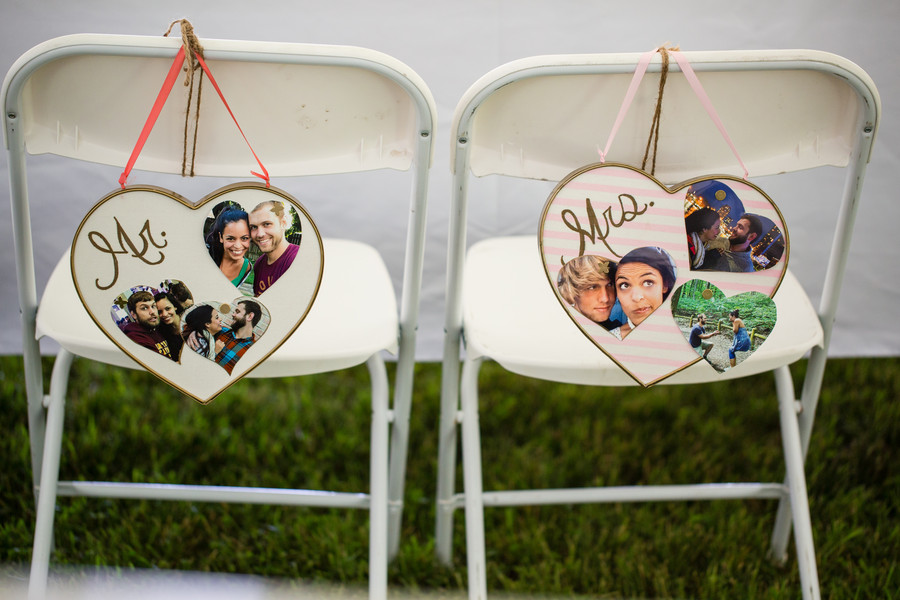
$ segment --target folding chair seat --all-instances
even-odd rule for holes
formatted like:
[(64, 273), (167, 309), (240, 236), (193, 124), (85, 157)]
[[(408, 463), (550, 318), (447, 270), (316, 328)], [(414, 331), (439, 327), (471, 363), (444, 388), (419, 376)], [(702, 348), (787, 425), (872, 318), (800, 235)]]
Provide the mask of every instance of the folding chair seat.
[[(348, 368), (364, 363), (373, 355), (385, 349), (397, 353), (398, 310), (390, 275), (382, 258), (373, 247), (353, 240), (325, 239), (324, 244), (327, 264), (316, 300), (302, 324), (272, 356), (246, 376), (252, 378), (285, 377), (327, 372)], [(84, 310), (68, 311), (59, 307), (80, 306), (80, 300), (72, 283), (68, 250), (55, 268), (48, 282), (37, 314), (36, 327), (38, 339), (48, 337), (55, 340), (65, 349), (76, 356), (127, 368), (140, 368), (108, 340)], [(360, 286), (366, 289), (367, 312), (349, 311), (338, 319), (335, 310), (359, 292)], [(342, 321), (343, 336), (338, 335), (334, 324)]]
[[(489, 358), (512, 372), (541, 379), (575, 384), (629, 386), (635, 384), (634, 380), (596, 347), (566, 316), (548, 284), (542, 267), (538, 259), (514, 269), (496, 269), (497, 264), (515, 264), (522, 255), (536, 258), (535, 241), (530, 235), (487, 239), (473, 245), (468, 252), (463, 284), (464, 321), (466, 328), (466, 356)], [(822, 327), (807, 297), (793, 274), (788, 272), (777, 293), (779, 302), (779, 321), (792, 322), (792, 329), (776, 328), (769, 339), (753, 355), (754, 360), (741, 369), (740, 376), (765, 372), (800, 359), (809, 349), (822, 343)], [(673, 375), (665, 383), (703, 383), (709, 381), (709, 368), (703, 363), (698, 363)], [(516, 290), (530, 300), (496, 309), (496, 298), (504, 296), (504, 290)], [(541, 324), (532, 323), (534, 314), (541, 314)], [(530, 323), (527, 328), (520, 327), (522, 323)], [(722, 378), (734, 378), (725, 373)]]
[[(514, 61), (491, 71), (472, 85), (457, 105), (451, 130), (453, 189), (449, 242), (437, 501), (436, 552), (443, 563), (451, 560), (454, 510), (465, 507), (469, 597), (487, 597), (483, 507), (705, 499), (768, 498), (780, 500), (772, 540), (772, 556), (784, 560), (792, 521), (804, 599), (820, 597), (803, 466), (825, 364), (857, 203), (880, 113), (880, 101), (873, 82), (858, 66), (831, 54), (809, 51), (683, 52), (700, 79), (752, 176), (785, 174), (826, 165), (845, 167), (846, 182), (818, 310), (789, 267), (774, 297), (779, 319), (768, 340), (736, 369), (718, 375), (702, 360), (662, 380), (658, 385), (699, 383), (727, 380), (767, 371), (775, 374), (786, 466), (785, 482), (526, 490), (494, 490), (482, 480), (478, 393), (479, 368), (488, 359), (514, 373), (551, 381), (598, 386), (630, 386), (637, 382), (594, 345), (561, 308), (544, 271), (535, 236), (487, 237), (467, 247), (467, 220), (476, 199), (491, 203), (496, 189), (514, 188), (516, 201), (525, 197), (528, 186), (544, 200), (548, 182), (558, 182), (578, 167), (599, 162), (597, 151), (611, 129), (641, 55), (631, 54), (540, 56)], [(671, 71), (665, 91), (655, 177), (668, 186), (705, 174), (742, 175), (729, 149), (681, 75)], [(658, 84), (644, 79), (606, 160), (640, 166)], [(809, 367), (798, 397), (787, 366), (809, 354)], [(464, 491), (455, 494), (457, 437), (461, 428)], [(472, 177), (498, 176), (495, 185), (469, 185)], [(806, 198), (774, 198), (783, 208)], [(659, 57), (652, 60), (648, 73), (662, 70)], [(497, 298), (509, 298), (513, 289), (516, 301), (498, 302)]]
[[(47, 41), (24, 54), (9, 71), (3, 89), (20, 302), (24, 326), (24, 353), (33, 474), (38, 507), (30, 586), (31, 596), (41, 597), (46, 587), (52, 541), (54, 504), (58, 495), (344, 507), (370, 511), (370, 597), (386, 597), (388, 557), (398, 550), (419, 294), (423, 261), (427, 175), (431, 163), (435, 105), (428, 87), (411, 69), (393, 58), (371, 50), (337, 46), (204, 40), (205, 57), (239, 120), (278, 185), (280, 178), (385, 170), (408, 171), (402, 178), (409, 197), (400, 201), (400, 229), (407, 227), (406, 254), (393, 260), (404, 268), (392, 278), (403, 281), (399, 304), (390, 271), (378, 251), (360, 240), (324, 238), (325, 261), (317, 299), (298, 329), (248, 377), (300, 376), (368, 364), (371, 380), (372, 410), (370, 490), (356, 494), (313, 490), (58, 481), (64, 405), (70, 365), (75, 356), (129, 368), (140, 368), (98, 329), (82, 306), (70, 272), (69, 251), (61, 257), (38, 303), (29, 205), (49, 213), (46, 199), (29, 200), (26, 186), (28, 154), (53, 154), (76, 161), (123, 166), (181, 40), (130, 36), (74, 35)], [(213, 94), (207, 95), (201, 115), (200, 143), (194, 163), (196, 175), (247, 178), (247, 147), (223, 142), (216, 134), (236, 127)], [(183, 100), (168, 102), (137, 164), (138, 168), (177, 175), (181, 173)], [(60, 345), (48, 392), (43, 389), (39, 339), (49, 337)], [(391, 408), (383, 352), (397, 353), (397, 375)], [(315, 128), (296, 116), (303, 108), (329, 114)], [(366, 290), (366, 313), (354, 306), (361, 284)]]

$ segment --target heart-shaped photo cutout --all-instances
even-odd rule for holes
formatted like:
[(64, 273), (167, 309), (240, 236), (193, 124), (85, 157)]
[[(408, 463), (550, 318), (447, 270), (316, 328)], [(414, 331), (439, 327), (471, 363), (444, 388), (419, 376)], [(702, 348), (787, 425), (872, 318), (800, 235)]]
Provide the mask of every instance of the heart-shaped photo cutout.
[(658, 247), (641, 247), (630, 251), (618, 261), (595, 255), (583, 255), (569, 260), (559, 271), (557, 278), (558, 293), (568, 304), (583, 316), (599, 325), (617, 339), (622, 340), (658, 309), (673, 291), (677, 275), (677, 269), (672, 255)]
[[(651, 385), (698, 361), (697, 353), (684, 343), (682, 333), (672, 317), (671, 293), (690, 279), (700, 278), (713, 284), (728, 297), (754, 290), (771, 299), (780, 285), (788, 263), (789, 246), (785, 222), (775, 204), (762, 190), (747, 181), (728, 176), (700, 177), (669, 187), (645, 172), (626, 165), (607, 163), (584, 166), (564, 178), (549, 196), (542, 213), (539, 230), (539, 249), (546, 276), (561, 306), (584, 335), (641, 385)], [(752, 270), (742, 268), (692, 269), (691, 236), (687, 233), (686, 219), (703, 207), (717, 213), (719, 232), (710, 240), (708, 231), (701, 242), (705, 256), (700, 265), (720, 264), (720, 249), (724, 260), (740, 266), (748, 255)], [(610, 308), (608, 300), (590, 308), (581, 296), (589, 291), (585, 283), (572, 280), (568, 271), (585, 266), (575, 262), (569, 270), (566, 265), (576, 258), (593, 256), (597, 266), (593, 284), (615, 293), (615, 301)], [(762, 233), (747, 234), (751, 249), (742, 255), (745, 224), (759, 216)], [(645, 290), (655, 293), (655, 300), (642, 308), (630, 297), (636, 289), (643, 298)], [(655, 254), (656, 263), (648, 257), (636, 261), (634, 253)], [(704, 190), (713, 190), (709, 201)], [(715, 194), (726, 186), (730, 192)], [(627, 330), (622, 336), (622, 318)]]
[[(117, 295), (110, 309), (110, 315), (115, 325), (135, 344), (179, 363), (183, 346), (181, 321), (186, 307), (193, 304), (192, 294), (182, 282), (178, 281), (164, 282), (157, 287), (149, 285), (137, 285)], [(177, 293), (181, 299), (176, 298)]]
[[(194, 204), (173, 192), (152, 186), (129, 186), (106, 195), (86, 216), (76, 232), (70, 256), (74, 286), (92, 320), (116, 346), (153, 374), (202, 403), (207, 403), (269, 357), (305, 319), (317, 295), (324, 266), (323, 245), (317, 228), (304, 207), (284, 191), (254, 183), (227, 185)], [(209, 206), (263, 207), (258, 239), (259, 257), (252, 271), (259, 295), (228, 278), (218, 264), (210, 260), (210, 252), (201, 234), (211, 214)], [(278, 216), (290, 215), (297, 230), (303, 232), (302, 244), (292, 243), (284, 234), (292, 225)], [(207, 314), (190, 317), (193, 305), (212, 307), (218, 320)], [(187, 332), (187, 320), (203, 320)], [(236, 288), (245, 295), (230, 301), (210, 300), (235, 298)], [(197, 352), (206, 341), (205, 353)]]
[(203, 226), (203, 239), (212, 261), (227, 279), (243, 294), (259, 296), (289, 268), (298, 251), (302, 236), (302, 221), (292, 205), (266, 199), (256, 206), (245, 208), (233, 200), (217, 203), (207, 216)]
[(747, 210), (740, 196), (725, 182), (713, 179), (699, 181), (688, 188), (685, 200), (685, 224), (691, 270), (735, 272), (753, 272), (771, 268), (777, 264), (785, 254), (785, 239), (778, 226), (767, 216)]
[(181, 281), (164, 281), (157, 287), (146, 285), (136, 286), (117, 296), (110, 310), (113, 321), (133, 343), (180, 363), (184, 351), (191, 351), (214, 362), (231, 374), (237, 363), (248, 349), (263, 336), (271, 320), (269, 312), (257, 299), (245, 297), (236, 298), (230, 303), (212, 301), (196, 303), (187, 287)]
[(217, 302), (203, 302), (193, 306), (185, 312), (181, 326), (181, 336), (187, 350), (213, 361), (231, 374), (237, 363), (254, 343), (258, 342), (268, 327), (271, 318), (267, 309), (257, 299), (237, 298), (232, 304)]
[(672, 298), (672, 311), (674, 320), (692, 349), (703, 358), (717, 371), (721, 373), (734, 368), (755, 352), (765, 341), (775, 326), (777, 317), (777, 309), (773, 300), (764, 294), (753, 291), (728, 297), (714, 285), (704, 280), (696, 279), (687, 282), (674, 291)]

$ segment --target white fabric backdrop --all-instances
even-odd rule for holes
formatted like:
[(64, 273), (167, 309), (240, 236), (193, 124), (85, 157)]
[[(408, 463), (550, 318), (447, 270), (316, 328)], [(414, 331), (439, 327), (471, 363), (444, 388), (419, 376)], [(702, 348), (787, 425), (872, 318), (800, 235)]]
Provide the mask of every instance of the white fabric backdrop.
[[(420, 360), (438, 360), (441, 350), (447, 226), (450, 191), (449, 128), (456, 101), (479, 76), (504, 62), (536, 54), (643, 51), (669, 41), (685, 50), (807, 48), (833, 52), (856, 62), (872, 76), (881, 93), (884, 112), (866, 182), (832, 346), (832, 355), (900, 355), (900, 333), (891, 313), (900, 296), (897, 231), (900, 215), (892, 176), (900, 171), (900, 136), (895, 99), (900, 93), (900, 78), (893, 43), (900, 20), (900, 3), (882, 0), (800, 0), (790, 3), (762, 0), (725, 3), (696, 0), (615, 3), (574, 0), (456, 0), (440, 3), (417, 0), (342, 0), (322, 1), (278, 0), (256, 3), (237, 0), (197, 3), (168, 0), (137, 2), (117, 0), (6, 0), (0, 26), (0, 63), (5, 71), (25, 50), (49, 38), (72, 33), (109, 33), (161, 35), (173, 19), (189, 18), (199, 37), (357, 45), (388, 53), (411, 66), (431, 87), (439, 112), (435, 159), (431, 174), (427, 253), (417, 355)], [(82, 215), (115, 185), (120, 170), (44, 158), (29, 163), (29, 190), (36, 207), (33, 213), (39, 291), (73, 234)], [(389, 173), (349, 176), (336, 191), (330, 182), (313, 178), (289, 188), (313, 212), (327, 237), (355, 227), (384, 253), (399, 286), (403, 230), (389, 225), (381, 215), (395, 179)], [(836, 219), (831, 210), (820, 210), (820, 202), (833, 207), (841, 192), (842, 174), (835, 168), (800, 175), (787, 184), (755, 179), (784, 211), (792, 242), (791, 268), (810, 291), (821, 287), (826, 241), (820, 234)], [(471, 187), (477, 203), (470, 211), (470, 243), (490, 234), (536, 234), (538, 212), (552, 186), (538, 191), (505, 181), (481, 181)], [(8, 184), (0, 186), (0, 249), (7, 257), (0, 268), (0, 354), (21, 353), (21, 328), (16, 294)], [(227, 182), (218, 180), (161, 180), (137, 171), (130, 181), (165, 184), (185, 196), (197, 198)], [(372, 198), (363, 208), (349, 213), (345, 203), (322, 198)], [(6, 181), (7, 157), (3, 152), (0, 168)], [(807, 201), (789, 203), (778, 199), (799, 197)]]

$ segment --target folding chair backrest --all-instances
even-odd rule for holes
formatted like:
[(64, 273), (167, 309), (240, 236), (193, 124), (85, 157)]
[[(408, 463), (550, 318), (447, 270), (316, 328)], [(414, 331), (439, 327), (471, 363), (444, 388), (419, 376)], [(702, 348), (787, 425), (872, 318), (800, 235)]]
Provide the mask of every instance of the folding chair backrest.
[[(415, 124), (420, 115), (433, 114), (433, 100), (420, 95), (425, 83), (399, 61), (375, 51), (350, 47), (211, 40), (203, 40), (205, 55), (214, 76), (252, 144), (273, 176), (290, 176), (352, 172), (386, 168), (408, 170), (418, 153), (423, 131), (427, 140), (434, 122)], [(7, 114), (23, 114), (9, 125), (21, 129), (29, 154), (50, 153), (81, 160), (114, 165), (125, 164), (181, 40), (145, 37), (72, 35), (52, 40), (32, 49), (12, 67), (17, 77), (3, 85)], [(209, 82), (205, 81), (198, 135), (195, 174), (215, 176), (247, 176), (253, 160), (236, 127)], [(139, 158), (137, 169), (180, 174), (182, 162), (184, 109), (188, 88), (179, 80)]]
[[(577, 167), (598, 161), (633, 74), (639, 54), (538, 56), (513, 62), (493, 70), (477, 81), (461, 100), (454, 121), (453, 169), (457, 170), (464, 159), (475, 176), (494, 174), (557, 181)], [(880, 102), (869, 75), (851, 62), (828, 53), (807, 51), (685, 52), (753, 177), (788, 172), (825, 165), (846, 166), (863, 130), (870, 146), (874, 131), (874, 117)], [(656, 177), (670, 184), (698, 174), (698, 165), (706, 173), (743, 174), (732, 154), (673, 60), (665, 90)], [(607, 157), (608, 161), (640, 165), (657, 96), (656, 78), (645, 77)], [(678, 106), (678, 119), (666, 119), (666, 105)], [(660, 72), (660, 59), (656, 57), (647, 72)], [(466, 152), (460, 152), (472, 131), (474, 143)]]
[[(824, 166), (850, 167), (819, 312), (825, 327), (826, 353), (860, 189), (876, 132), (881, 108), (877, 89), (868, 74), (852, 62), (830, 53), (805, 50), (685, 52), (749, 171), (751, 178)], [(446, 331), (458, 331), (462, 322), (461, 281), (466, 243), (467, 177), (497, 175), (557, 182), (577, 167), (598, 162), (641, 54), (622, 54), (537, 56), (510, 62), (489, 72), (472, 85), (457, 105), (452, 127), (451, 164), (455, 189), (451, 214)], [(670, 185), (701, 174), (743, 175), (739, 163), (672, 60), (664, 95), (655, 177)], [(641, 165), (658, 90), (655, 80), (646, 75), (606, 159), (611, 162)], [(661, 72), (661, 58), (653, 58), (647, 73)], [(666, 106), (678, 106), (678, 117), (666, 119)], [(459, 339), (449, 335), (444, 349), (458, 347)], [(456, 367), (455, 360), (444, 360), (451, 379)], [(817, 367), (807, 375), (817, 379), (821, 374)]]
[[(415, 168), (400, 313), (403, 336), (414, 339), (423, 256), (427, 173), (432, 159), (435, 103), (423, 80), (400, 61), (376, 51), (354, 47), (203, 39), (205, 59), (249, 140), (273, 177)], [(29, 50), (10, 68), (0, 93), (4, 103), (4, 139), (10, 154), (10, 180), (20, 299), (23, 315), (26, 362), (39, 353), (34, 336), (37, 301), (24, 154), (50, 154), (96, 163), (124, 166), (182, 40), (173, 38), (80, 34), (54, 38)], [(196, 146), (195, 175), (249, 177), (257, 165), (213, 87), (205, 83)], [(178, 81), (137, 161), (136, 169), (181, 174), (184, 145), (185, 102), (189, 91)], [(28, 378), (35, 394), (40, 387), (39, 364)], [(401, 361), (411, 371), (412, 355), (406, 356), (401, 342)]]

